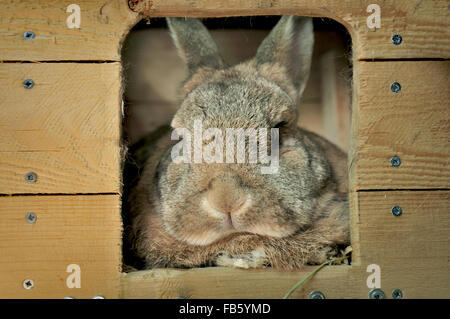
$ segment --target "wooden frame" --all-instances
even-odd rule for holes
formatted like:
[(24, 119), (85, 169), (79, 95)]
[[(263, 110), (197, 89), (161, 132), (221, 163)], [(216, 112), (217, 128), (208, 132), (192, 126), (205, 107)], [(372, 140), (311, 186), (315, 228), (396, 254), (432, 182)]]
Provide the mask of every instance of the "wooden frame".
[[(161, 269), (121, 274), (120, 165), (120, 46), (130, 27), (143, 17), (177, 16), (208, 17), (293, 14), (332, 18), (343, 24), (351, 33), (353, 44), (353, 105), (351, 143), (349, 158), (353, 261), (351, 266), (336, 266), (325, 268), (292, 296), (303, 298), (313, 289), (321, 290), (329, 298), (368, 298), (367, 265), (376, 264), (381, 267), (381, 287), (389, 298), (392, 289), (401, 288), (406, 298), (450, 298), (450, 279), (448, 269), (450, 219), (449, 122), (450, 33), (447, 2), (438, 0), (418, 1), (388, 1), (381, 4), (381, 28), (374, 30), (367, 27), (367, 6), (374, 1), (304, 0), (231, 0), (166, 0), (130, 1), (131, 11), (126, 0), (111, 0), (100, 2), (81, 0), (76, 2), (81, 8), (81, 28), (69, 29), (66, 24), (68, 6), (72, 1), (28, 1), (14, 2), (0, 0), (0, 56), (2, 60), (0, 67), (0, 107), (4, 112), (0, 122), (0, 297), (38, 298), (91, 297), (101, 294), (107, 298), (171, 298), (182, 296), (193, 298), (279, 298), (311, 269), (284, 273), (271, 270), (245, 270), (214, 268), (183, 270)], [(82, 287), (69, 289), (66, 285), (66, 266), (77, 262), (82, 268)], [(34, 79), (35, 86), (32, 90), (23, 89), (22, 81), (28, 78)], [(24, 215), (32, 210), (38, 217), (34, 224), (27, 223)], [(36, 285), (30, 290), (22, 288), (22, 281), (32, 278)], [(399, 82), (403, 88), (398, 94), (390, 90), (391, 82)], [(30, 184), (24, 179), (27, 172), (34, 172), (38, 179)], [(393, 167), (389, 161), (392, 156), (401, 157), (401, 167)], [(392, 216), (391, 208), (397, 205), (404, 209), (400, 217)], [(401, 34), (403, 41), (399, 46), (392, 43), (393, 34)], [(34, 31), (35, 39), (24, 40), (24, 31)]]

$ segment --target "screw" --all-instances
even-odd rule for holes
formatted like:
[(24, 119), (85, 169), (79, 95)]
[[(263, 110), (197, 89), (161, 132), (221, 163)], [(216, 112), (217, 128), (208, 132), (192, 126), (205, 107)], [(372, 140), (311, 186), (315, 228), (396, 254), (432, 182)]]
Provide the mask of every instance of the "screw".
[(37, 178), (36, 174), (32, 172), (30, 172), (25, 175), (25, 178), (28, 183), (32, 183), (36, 182)]
[(29, 290), (34, 287), (34, 284), (33, 280), (29, 279), (25, 279), (23, 282), (23, 287), (27, 290)]
[(31, 40), (35, 38), (35, 36), (34, 32), (30, 31), (25, 31), (27, 32), (24, 32), (23, 36), (25, 40)]
[(393, 82), (390, 87), (390, 88), (393, 93), (399, 93), (401, 91), (401, 87), (400, 83), (396, 82)]
[(403, 297), (403, 292), (399, 289), (395, 289), (392, 291), (392, 295), (393, 299), (402, 299)]
[(397, 156), (393, 156), (390, 160), (391, 165), (394, 167), (399, 167), (401, 164), (401, 159)]
[(369, 298), (372, 299), (385, 299), (385, 295), (383, 291), (381, 289), (377, 288), (373, 289), (369, 292)]
[(392, 213), (393, 215), (398, 217), (399, 216), (402, 214), (402, 208), (399, 206), (393, 206), (391, 212), (392, 210)]
[(32, 212), (28, 212), (26, 215), (26, 219), (28, 222), (28, 223), (32, 224), (36, 222), (37, 218), (37, 216)]
[(402, 42), (402, 37), (400, 35), (396, 34), (392, 36), (392, 43), (395, 45), (400, 45)]
[(309, 295), (308, 294), (308, 299), (326, 299), (324, 294), (320, 291), (311, 291)]
[(62, 299), (76, 299), (76, 298), (71, 296), (67, 296)]
[(105, 297), (101, 295), (97, 295), (93, 297), (91, 298), (93, 299), (105, 299)]
[(32, 89), (34, 86), (34, 81), (31, 79), (25, 79), (23, 82), (23, 87), (27, 89)]

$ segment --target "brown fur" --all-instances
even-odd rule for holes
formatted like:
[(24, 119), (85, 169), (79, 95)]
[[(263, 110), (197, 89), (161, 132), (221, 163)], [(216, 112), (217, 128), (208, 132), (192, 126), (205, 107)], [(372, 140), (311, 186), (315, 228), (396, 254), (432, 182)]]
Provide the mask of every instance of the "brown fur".
[(146, 154), (142, 174), (129, 199), (132, 223), (130, 237), (136, 255), (145, 260), (145, 267), (193, 267), (203, 265), (233, 266), (246, 268), (271, 266), (282, 269), (297, 269), (308, 263), (319, 263), (337, 253), (336, 246), (349, 243), (346, 159), (346, 155), (335, 146), (318, 136), (296, 127), (297, 118), (296, 103), (308, 79), (313, 43), (311, 19), (285, 16), (263, 42), (255, 58), (233, 67), (226, 67), (205, 28), (195, 19), (168, 19), (173, 38), (186, 61), (191, 75), (184, 87), (185, 98), (172, 121), (172, 128), (186, 128), (192, 131), (193, 120), (200, 119), (204, 128), (250, 128), (273, 127), (281, 121), (287, 124), (280, 129), (280, 165), (278, 173), (266, 175), (260, 173), (261, 164), (242, 163), (238, 164), (176, 164), (170, 160), (170, 152), (173, 145), (168, 134), (159, 139)]

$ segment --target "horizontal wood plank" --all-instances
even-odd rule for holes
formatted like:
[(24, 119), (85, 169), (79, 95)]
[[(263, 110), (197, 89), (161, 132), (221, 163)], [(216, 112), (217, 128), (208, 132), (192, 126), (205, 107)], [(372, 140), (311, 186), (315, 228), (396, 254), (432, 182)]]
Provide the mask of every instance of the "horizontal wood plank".
[[(191, 299), (202, 298), (221, 299), (219, 298), (248, 299), (281, 299), (297, 282), (305, 277), (315, 267), (306, 267), (303, 271), (293, 272), (280, 272), (269, 269), (253, 270), (248, 270), (219, 267), (210, 267), (208, 268), (196, 268), (187, 270), (173, 269), (159, 269), (140, 271), (124, 274), (121, 280), (121, 298), (157, 298), (174, 299), (180, 297)], [(329, 298), (364, 298), (364, 290), (359, 289), (355, 290), (356, 281), (350, 285), (346, 282), (353, 277), (352, 273), (356, 274), (354, 267), (345, 265), (337, 265), (325, 268), (315, 275), (313, 279), (308, 281), (299, 289), (292, 294), (291, 298), (306, 298), (312, 290), (320, 290)]]
[[(353, 36), (354, 54), (357, 59), (394, 58), (450, 58), (450, 24), (447, 3), (439, 0), (421, 1), (401, 0), (384, 2), (381, 6), (381, 28), (374, 30), (367, 27), (367, 19), (370, 14), (365, 10), (371, 2), (365, 0), (351, 1), (329, 0), (314, 1), (302, 0), (263, 1), (257, 0), (234, 1), (200, 0), (191, 1), (175, 0), (147, 0), (138, 2), (134, 9), (146, 16), (185, 16), (208, 17), (292, 14), (332, 18), (345, 25)], [(66, 20), (69, 15), (65, 10), (71, 1), (13, 1), (1, 0), (0, 5), (0, 56), (6, 60), (120, 60), (120, 45), (125, 35), (138, 18), (128, 7), (128, 0), (109, 0), (105, 2), (83, 0), (76, 2), (81, 6), (81, 29), (69, 29), (66, 24)], [(393, 34), (401, 34), (403, 43), (397, 46), (391, 43)], [(32, 40), (23, 40), (24, 31), (34, 31), (37, 37)]]
[[(67, 296), (78, 298), (91, 298), (97, 295), (101, 295), (107, 298), (118, 298), (121, 263), (121, 240), (120, 197), (116, 195), (92, 196), (0, 196), (0, 298), (63, 298)], [(67, 266), (74, 263), (81, 267), (81, 288), (67, 288), (66, 281), (70, 273), (66, 272)], [(26, 278), (34, 281), (34, 288), (27, 290), (21, 285)], [(28, 212), (32, 212), (38, 217), (32, 225), (25, 219)]]
[[(32, 0), (20, 1), (0, 0), (0, 60), (29, 60), (33, 61), (54, 60), (120, 60), (120, 45), (127, 32), (134, 23), (137, 15), (129, 10), (126, 0), (114, 0), (100, 1), (80, 0), (75, 2), (70, 0), (57, 0), (38, 1)], [(80, 28), (68, 28), (66, 21), (71, 14), (66, 12), (67, 7), (72, 4), (77, 4), (80, 8)], [(25, 40), (23, 34), (27, 31), (35, 32), (35, 39)]]
[[(177, 0), (134, 0), (134, 10), (148, 16), (184, 16), (209, 17), (267, 15), (289, 14), (332, 18), (346, 26), (353, 38), (354, 56), (358, 59), (397, 58), (450, 58), (450, 21), (448, 17), (448, 3), (441, 0), (431, 0), (427, 1), (417, 0), (405, 0), (385, 1), (379, 4), (381, 11), (381, 28), (374, 30), (367, 27), (367, 19), (372, 12), (367, 13), (367, 8), (374, 1), (360, 0), (347, 1), (337, 0), (320, 0), (316, 1), (304, 0), (282, 0), (278, 1), (264, 0), (231, 0), (195, 0), (191, 1)], [(391, 37), (395, 34), (401, 35), (403, 40), (400, 45), (393, 45)]]
[[(378, 264), (381, 269), (381, 287), (389, 296), (393, 289), (402, 289), (405, 298), (450, 298), (450, 266), (449, 262), (450, 250), (450, 216), (449, 212), (450, 202), (450, 191), (392, 191), (390, 192), (359, 192), (358, 224), (359, 238), (359, 248), (354, 250), (354, 254), (359, 254), (360, 266), (365, 270), (369, 264)], [(392, 214), (392, 206), (398, 206), (402, 208), (402, 214), (397, 217)]]
[[(27, 193), (120, 193), (120, 129), (121, 125), (120, 104), (120, 63), (87, 64), (79, 63), (50, 63), (11, 64), (0, 64), (0, 85), (2, 89), (0, 103), (2, 114), (0, 120), (0, 194)], [(25, 175), (29, 172), (35, 172), (38, 181), (32, 183), (26, 182)], [(31, 89), (25, 89), (22, 82), (26, 79), (32, 79), (35, 86)]]
[[(450, 91), (447, 86), (450, 81), (450, 61), (410, 61), (406, 62), (362, 62), (358, 65), (356, 101), (354, 108), (353, 132), (355, 143), (351, 161), (352, 171), (351, 185), (355, 190), (374, 189), (411, 189), (450, 188)], [(398, 167), (392, 167), (390, 160), (393, 156), (399, 157), (402, 164)], [(401, 92), (393, 93), (390, 88), (393, 82), (398, 82), (401, 86)]]

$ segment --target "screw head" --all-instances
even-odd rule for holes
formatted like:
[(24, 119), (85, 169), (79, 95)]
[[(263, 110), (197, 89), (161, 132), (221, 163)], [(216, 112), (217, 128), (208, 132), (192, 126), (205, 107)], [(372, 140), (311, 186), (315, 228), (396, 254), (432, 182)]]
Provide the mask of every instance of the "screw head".
[(401, 164), (401, 159), (397, 156), (393, 156), (390, 160), (391, 165), (394, 167), (399, 167)]
[(25, 176), (25, 180), (29, 183), (33, 183), (37, 181), (37, 177), (35, 173), (32, 172), (28, 172)]
[(385, 294), (382, 290), (378, 288), (373, 288), (375, 289), (370, 290), (369, 294), (369, 298), (372, 299), (385, 299)]
[(26, 89), (32, 89), (34, 86), (34, 81), (31, 79), (25, 79), (23, 82), (23, 87)]
[(101, 295), (97, 295), (93, 297), (91, 298), (93, 299), (105, 299), (105, 297)]
[(401, 84), (397, 82), (393, 82), (390, 87), (391, 91), (394, 93), (399, 93), (401, 90)]
[(76, 299), (76, 298), (71, 296), (67, 296), (62, 299)]
[(403, 292), (399, 289), (395, 289), (392, 291), (392, 295), (393, 299), (402, 299), (403, 297)]
[(320, 291), (311, 291), (309, 295), (308, 294), (308, 299), (326, 299), (324, 294)]
[(34, 32), (30, 31), (26, 31), (25, 33), (24, 31), (23, 38), (26, 40), (31, 40), (35, 38), (35, 36)]
[(34, 286), (34, 281), (30, 279), (25, 279), (23, 282), (23, 287), (27, 290), (29, 290), (33, 288)]
[(35, 214), (32, 212), (28, 212), (26, 215), (26, 219), (28, 223), (32, 224), (36, 222), (37, 218), (36, 214)]
[(401, 215), (402, 213), (402, 208), (399, 206), (393, 206), (391, 210), (393, 215), (397, 217)]
[(392, 36), (392, 43), (395, 45), (400, 45), (402, 42), (402, 37), (400, 35), (396, 34)]

